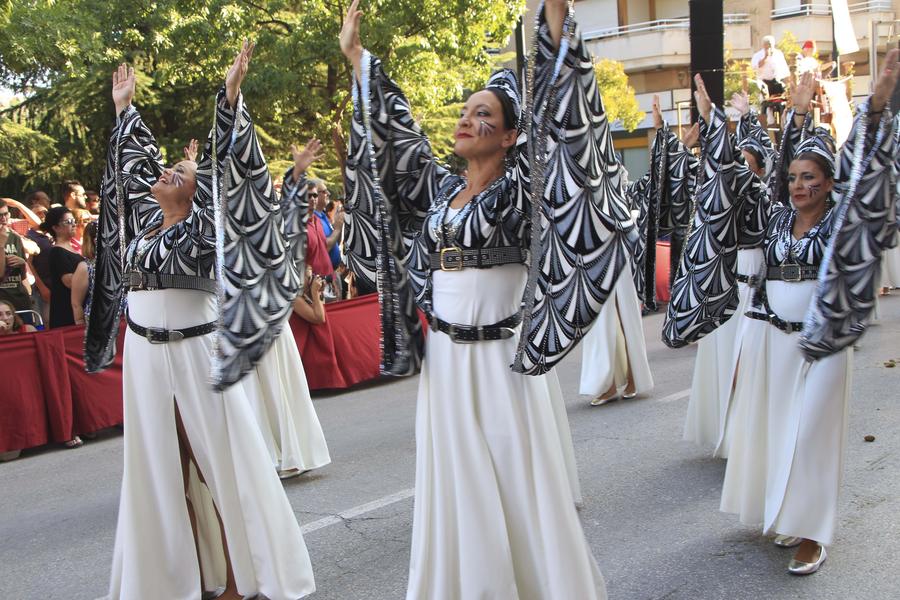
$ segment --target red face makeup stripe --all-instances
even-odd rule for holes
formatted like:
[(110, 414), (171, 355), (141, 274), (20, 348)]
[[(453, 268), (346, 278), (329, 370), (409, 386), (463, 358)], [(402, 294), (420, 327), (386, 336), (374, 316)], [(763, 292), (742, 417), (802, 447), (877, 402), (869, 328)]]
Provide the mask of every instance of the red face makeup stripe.
[(809, 184), (807, 188), (811, 198), (816, 198), (819, 193), (821, 189), (821, 184)]
[(480, 119), (478, 129), (478, 135), (481, 137), (486, 137), (491, 135), (496, 131), (496, 126), (488, 123)]

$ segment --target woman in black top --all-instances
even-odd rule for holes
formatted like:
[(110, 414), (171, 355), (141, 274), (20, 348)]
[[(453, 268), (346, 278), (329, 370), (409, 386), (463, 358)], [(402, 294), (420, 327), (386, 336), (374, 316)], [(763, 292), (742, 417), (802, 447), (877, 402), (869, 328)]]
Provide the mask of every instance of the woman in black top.
[(48, 327), (52, 328), (75, 324), (74, 317), (71, 306), (71, 287), (73, 274), (79, 263), (83, 261), (83, 257), (72, 249), (71, 240), (75, 232), (75, 220), (71, 212), (63, 207), (55, 207), (49, 210), (41, 228), (54, 237), (54, 244), (49, 253), (50, 287), (51, 295)]

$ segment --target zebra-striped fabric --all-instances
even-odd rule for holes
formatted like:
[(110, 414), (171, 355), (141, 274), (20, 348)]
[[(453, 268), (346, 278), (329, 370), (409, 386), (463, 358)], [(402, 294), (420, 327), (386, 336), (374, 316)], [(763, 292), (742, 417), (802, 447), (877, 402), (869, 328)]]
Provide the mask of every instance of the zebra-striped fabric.
[[(133, 106), (123, 113), (112, 136), (102, 190), (97, 264), (93, 285), (95, 296), (85, 340), (85, 364), (90, 372), (102, 370), (113, 360), (124, 292), (121, 273), (128, 270), (187, 275), (215, 279), (219, 287), (219, 324), (212, 385), (221, 390), (235, 383), (261, 359), (281, 329), (299, 287), (298, 259), (284, 235), (283, 217), (251, 119), (241, 96), (236, 110), (229, 106), (223, 88), (217, 96), (216, 121), (197, 167), (197, 189), (189, 217), (157, 233), (143, 243), (138, 243), (162, 225), (162, 213), (149, 191), (163, 170), (157, 143)], [(222, 256), (217, 259), (217, 232), (221, 238)], [(213, 192), (221, 189), (221, 201)]]
[[(538, 18), (534, 72), (535, 89), (531, 124), (520, 136), (514, 159), (504, 175), (471, 201), (444, 227), (444, 218), (449, 204), (465, 186), (465, 181), (436, 163), (428, 140), (411, 116), (409, 105), (401, 90), (385, 75), (380, 62), (365, 52), (360, 85), (354, 89), (354, 115), (346, 174), (346, 248), (349, 266), (357, 275), (378, 283), (383, 335), (383, 373), (406, 374), (418, 366), (423, 346), (415, 306), (431, 311), (431, 276), (427, 255), (449, 245), (467, 249), (512, 246), (540, 250), (531, 256), (531, 290), (526, 289), (522, 341), (514, 370), (530, 374), (544, 373), (570, 351), (593, 323), (627, 261), (632, 262), (638, 234), (625, 200), (620, 170), (594, 76), (592, 63), (570, 14), (561, 51), (555, 50), (541, 12)], [(539, 143), (550, 151), (541, 157), (542, 185), (532, 198), (533, 147)], [(539, 213), (536, 245), (532, 244), (535, 205)]]

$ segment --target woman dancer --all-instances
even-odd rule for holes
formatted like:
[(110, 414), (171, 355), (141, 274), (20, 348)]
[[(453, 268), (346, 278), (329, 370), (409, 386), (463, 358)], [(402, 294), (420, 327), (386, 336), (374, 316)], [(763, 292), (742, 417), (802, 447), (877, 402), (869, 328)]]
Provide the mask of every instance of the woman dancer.
[[(698, 344), (695, 366), (684, 431), (684, 439), (700, 445), (714, 447), (714, 456), (728, 458), (728, 417), (730, 413), (742, 339), (748, 328), (763, 327), (758, 322), (744, 318), (751, 296), (750, 279), (759, 272), (765, 260), (760, 247), (739, 245), (737, 252), (737, 269), (738, 305), (733, 316), (711, 334), (704, 337)], [(747, 93), (735, 93), (730, 104), (742, 114), (738, 125), (736, 141), (748, 169), (766, 183), (775, 163), (775, 152), (768, 135), (751, 109)]]
[[(104, 368), (112, 360), (123, 297), (127, 291), (127, 330), (124, 349), (125, 463), (109, 597), (117, 599), (165, 598), (194, 600), (206, 592), (228, 598), (260, 596), (276, 600), (296, 599), (314, 591), (311, 565), (295, 516), (271, 464), (240, 379), (268, 349), (298, 288), (299, 278), (285, 252), (281, 219), (266, 165), (240, 91), (253, 49), (245, 41), (216, 99), (216, 120), (199, 163), (184, 161), (164, 170), (156, 141), (132, 104), (135, 88), (134, 71), (122, 65), (113, 76), (113, 93), (118, 119), (112, 135), (104, 181), (93, 298), (85, 346), (86, 366), (90, 372)], [(209, 387), (210, 371), (218, 390)]]
[[(279, 335), (271, 348), (243, 384), (248, 386), (259, 426), (273, 463), (281, 479), (287, 479), (329, 464), (331, 460), (320, 423), (313, 405), (302, 361), (288, 321), (292, 312), (288, 312)], [(281, 206), (285, 224), (285, 237), (298, 272), (305, 272), (306, 224), (310, 213), (307, 197), (306, 169), (319, 157), (320, 143), (313, 138), (301, 152), (296, 146), (292, 146), (294, 165), (283, 177)]]
[[(747, 315), (769, 325), (744, 337), (735, 395), (736, 415), (722, 498), (722, 510), (739, 513), (743, 522), (763, 525), (763, 531), (777, 534), (776, 543), (781, 546), (799, 546), (787, 569), (791, 574), (804, 575), (816, 572), (827, 558), (825, 547), (833, 541), (842, 466), (851, 368), (851, 349), (830, 353), (809, 365), (798, 345), (800, 328), (815, 294), (817, 273), (831, 270), (825, 254), (841, 231), (836, 225), (835, 212), (851, 207), (857, 212), (884, 206), (893, 200), (894, 123), (885, 107), (897, 80), (897, 50), (886, 57), (885, 68), (869, 101), (860, 107), (852, 133), (842, 149), (837, 170), (827, 141), (813, 135), (782, 152), (780, 160), (789, 165), (786, 191), (792, 204), (781, 203), (777, 186), (770, 198), (729, 140), (723, 111), (712, 106), (698, 75), (698, 107), (705, 124), (703, 174), (693, 231), (681, 264), (665, 328), (665, 340), (672, 346), (682, 345), (714, 329), (736, 305), (735, 268), (738, 240), (753, 241), (761, 224), (766, 267), (760, 293), (760, 307), (754, 307)], [(814, 91), (814, 77), (806, 73), (792, 96), (794, 107), (786, 123), (785, 141), (809, 121), (809, 107)]]
[[(589, 327), (633, 257), (637, 233), (622, 192), (622, 174), (614, 153), (590, 58), (565, 0), (552, 0), (539, 9), (533, 70), (533, 104), (521, 114), (517, 80), (509, 70), (494, 74), (484, 89), (468, 97), (457, 125), (455, 152), (468, 161), (467, 178), (453, 175), (438, 164), (401, 91), (360, 43), (358, 0), (351, 5), (341, 35), (341, 46), (356, 74), (350, 156), (346, 168), (346, 260), (358, 277), (369, 272), (377, 277), (382, 316), (384, 372), (405, 375), (417, 368), (423, 347), (415, 305), (425, 311), (433, 331), (427, 338), (418, 397), (416, 490), (408, 598), (604, 598), (606, 587), (584, 538), (566, 476), (564, 445), (554, 411), (561, 393), (555, 377), (543, 375), (570, 350)], [(533, 161), (517, 140), (534, 148)], [(530, 268), (523, 264), (530, 249)]]

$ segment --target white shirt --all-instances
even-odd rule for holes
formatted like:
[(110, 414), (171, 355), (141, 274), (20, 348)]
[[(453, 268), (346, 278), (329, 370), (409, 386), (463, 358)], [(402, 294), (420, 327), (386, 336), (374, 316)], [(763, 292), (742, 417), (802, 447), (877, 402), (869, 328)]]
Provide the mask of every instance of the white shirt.
[(818, 76), (819, 74), (820, 63), (818, 59), (813, 56), (803, 57), (797, 61), (796, 68), (797, 75), (807, 72), (811, 72)]
[(762, 49), (755, 53), (751, 60), (751, 65), (757, 72), (758, 77), (763, 80), (770, 80), (774, 79), (780, 81), (790, 76), (790, 70), (788, 66), (783, 53), (776, 48), (773, 47), (771, 56), (760, 66), (762, 60), (766, 55), (766, 50)]

